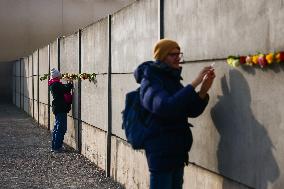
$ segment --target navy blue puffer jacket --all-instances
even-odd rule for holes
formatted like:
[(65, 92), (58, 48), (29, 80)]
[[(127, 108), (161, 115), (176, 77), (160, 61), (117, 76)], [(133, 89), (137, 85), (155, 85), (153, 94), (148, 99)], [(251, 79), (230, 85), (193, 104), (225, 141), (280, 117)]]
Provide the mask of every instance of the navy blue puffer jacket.
[(181, 167), (188, 163), (188, 153), (192, 144), (192, 135), (190, 129), (190, 125), (188, 122), (188, 117), (197, 117), (203, 112), (208, 102), (209, 97), (202, 100), (191, 85), (183, 86), (180, 81), (181, 79), (181, 69), (173, 69), (166, 64), (159, 61), (154, 62), (150, 61), (141, 64), (135, 71), (134, 74), (136, 81), (141, 84), (140, 89), (140, 99), (144, 108), (151, 112), (152, 118), (148, 124), (151, 133), (145, 143), (145, 150), (150, 171), (167, 171)]

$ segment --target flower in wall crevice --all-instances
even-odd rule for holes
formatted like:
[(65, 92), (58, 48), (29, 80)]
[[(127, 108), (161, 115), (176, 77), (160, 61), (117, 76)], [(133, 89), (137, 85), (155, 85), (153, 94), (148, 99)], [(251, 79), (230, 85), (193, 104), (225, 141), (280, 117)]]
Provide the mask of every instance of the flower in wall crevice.
[(272, 64), (275, 64), (284, 63), (284, 51), (281, 51), (281, 52), (265, 54), (259, 53), (254, 55), (242, 56), (229, 56), (227, 59), (227, 63), (232, 66), (235, 67), (242, 65), (249, 66), (258, 66), (262, 68), (264, 68)]
[[(89, 80), (89, 82), (93, 82), (95, 83), (97, 82), (96, 75), (95, 73), (83, 73), (79, 74), (69, 73), (62, 73), (62, 79), (65, 80), (73, 80), (71, 81), (80, 79), (83, 80)], [(49, 78), (49, 74), (44, 74), (40, 79), (41, 81), (45, 80)]]

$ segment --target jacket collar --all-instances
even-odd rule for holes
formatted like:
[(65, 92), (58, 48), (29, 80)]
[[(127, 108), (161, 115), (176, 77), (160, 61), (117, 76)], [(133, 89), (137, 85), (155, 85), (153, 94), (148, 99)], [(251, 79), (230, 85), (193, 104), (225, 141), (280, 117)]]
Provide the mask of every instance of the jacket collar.
[(159, 70), (168, 74), (176, 79), (180, 80), (184, 79), (181, 77), (182, 67), (181, 67), (178, 69), (173, 68), (168, 65), (169, 64), (164, 63), (161, 61), (158, 60), (153, 63), (155, 64), (152, 64), (153, 67)]
[(53, 83), (57, 82), (61, 83), (60, 79), (56, 78), (52, 79), (51, 78), (48, 82), (48, 86), (52, 85)]

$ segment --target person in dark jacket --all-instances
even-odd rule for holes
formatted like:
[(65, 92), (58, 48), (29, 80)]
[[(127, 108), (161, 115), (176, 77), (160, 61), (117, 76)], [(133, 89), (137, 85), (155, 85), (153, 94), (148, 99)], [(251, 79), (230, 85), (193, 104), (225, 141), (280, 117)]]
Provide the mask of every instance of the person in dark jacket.
[[(152, 117), (147, 125), (151, 133), (145, 142), (145, 149), (150, 175), (150, 189), (181, 189), (183, 184), (184, 166), (188, 164), (188, 153), (192, 144), (192, 135), (188, 121), (189, 117), (195, 118), (203, 112), (208, 103), (209, 97), (207, 93), (213, 82), (215, 75), (213, 67), (209, 66), (202, 69), (194, 81), (190, 84), (183, 86), (180, 81), (182, 68), (180, 66), (181, 54), (179, 45), (174, 41), (167, 39), (162, 39), (154, 46), (154, 57), (155, 61), (151, 61), (145, 62), (138, 66), (134, 73), (135, 79), (140, 85), (140, 98), (142, 106), (149, 111)], [(199, 92), (195, 91), (196, 87), (201, 84)]]
[(53, 68), (51, 71), (51, 78), (48, 82), (49, 89), (51, 92), (53, 97), (52, 106), (52, 110), (55, 116), (55, 121), (54, 128), (52, 134), (52, 147), (51, 151), (56, 153), (62, 151), (62, 146), (64, 138), (64, 136), (67, 130), (67, 114), (70, 110), (71, 108), (71, 104), (67, 104), (65, 101), (64, 96), (66, 93), (70, 93), (70, 92), (73, 87), (73, 83), (71, 82), (66, 83), (68, 84), (62, 84), (60, 81), (61, 77), (61, 73), (57, 70)]

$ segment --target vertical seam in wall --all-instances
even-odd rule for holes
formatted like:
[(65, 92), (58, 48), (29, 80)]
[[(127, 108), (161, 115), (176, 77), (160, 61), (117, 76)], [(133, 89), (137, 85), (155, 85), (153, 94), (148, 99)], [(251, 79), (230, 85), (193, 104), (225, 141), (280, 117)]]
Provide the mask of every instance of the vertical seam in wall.
[(39, 114), (40, 110), (39, 112), (39, 103), (40, 105), (39, 101), (40, 97), (39, 99), (39, 49), (37, 49), (37, 104), (38, 106), (37, 111), (38, 115), (37, 116), (38, 126), (40, 126), (40, 125), (39, 116), (40, 118)]
[(57, 63), (58, 71), (60, 71), (60, 38), (61, 37), (57, 38)]
[(158, 6), (158, 15), (159, 31), (159, 39), (163, 39), (164, 37), (164, 0), (157, 0), (159, 1)]
[[(81, 153), (82, 143), (82, 136), (81, 138), (82, 130), (81, 113), (81, 80), (79, 77), (78, 82), (78, 118), (77, 133), (78, 149), (77, 149), (79, 153)], [(83, 30), (79, 29), (78, 34), (78, 58), (79, 74), (81, 74), (81, 39), (82, 31)]]
[(112, 104), (111, 97), (112, 99), (111, 92), (111, 15), (108, 15), (108, 119), (107, 138), (107, 145), (106, 164), (106, 176), (109, 177), (110, 177), (110, 167), (111, 159), (111, 142), (112, 124)]
[(34, 67), (33, 63), (34, 65), (33, 57), (33, 53), (32, 56), (32, 61), (31, 59), (32, 63), (32, 75), (31, 73), (32, 77), (32, 107), (33, 105), (32, 112), (33, 110), (32, 115), (33, 119), (35, 119), (34, 114), (34, 99), (35, 101), (34, 96)]
[[(48, 130), (50, 130), (50, 96), (49, 87), (47, 84), (48, 98)], [(48, 81), (50, 78), (50, 72), (49, 74), (50, 70), (50, 43), (48, 46), (48, 71), (49, 75), (48, 76)]]
[(20, 98), (20, 102), (19, 106), (21, 110), (22, 108), (22, 96), (21, 98), (22, 94), (22, 60), (21, 57), (19, 62), (20, 66), (20, 75), (19, 73), (20, 77), (20, 90), (19, 94)]

